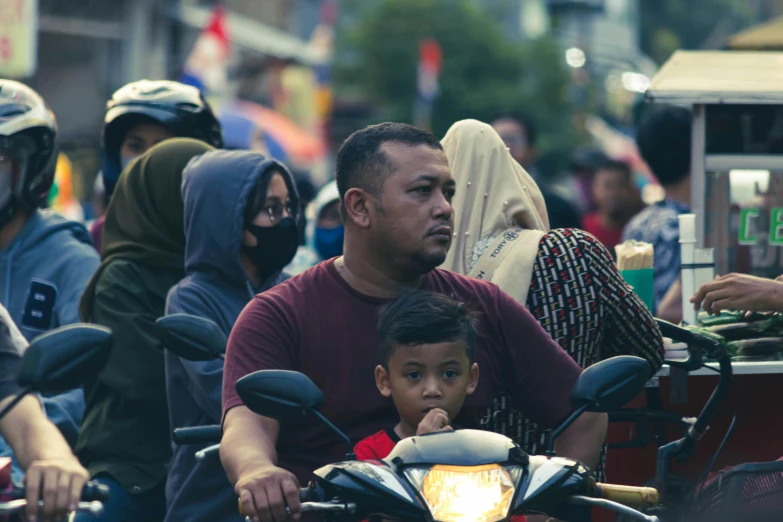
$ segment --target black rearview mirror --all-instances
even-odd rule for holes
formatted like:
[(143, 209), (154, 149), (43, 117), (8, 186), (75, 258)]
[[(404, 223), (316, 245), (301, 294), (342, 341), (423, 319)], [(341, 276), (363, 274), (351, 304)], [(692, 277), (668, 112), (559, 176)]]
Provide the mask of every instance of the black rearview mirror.
[(587, 367), (579, 378), (571, 394), (571, 403), (576, 409), (586, 406), (585, 411), (600, 412), (607, 412), (621, 408), (640, 393), (651, 376), (651, 369), (649, 363), (640, 357), (630, 356), (616, 356)]
[(584, 412), (608, 412), (620, 408), (630, 401), (640, 393), (651, 376), (651, 368), (648, 362), (641, 358), (633, 356), (616, 356), (597, 363), (585, 369), (578, 379), (573, 389), (570, 397), (571, 403), (575, 410), (568, 419), (554, 431), (550, 437), (546, 453), (549, 456), (554, 456), (554, 441), (561, 434)]
[(345, 434), (318, 411), (324, 401), (324, 397), (320, 389), (305, 375), (299, 372), (282, 370), (260, 370), (243, 377), (238, 380), (235, 387), (240, 397), (248, 408), (256, 414), (282, 421), (298, 418), (305, 414), (312, 414), (336, 433), (346, 444), (349, 449), (347, 456), (348, 461), (357, 458), (352, 452), (353, 445), (349, 437)]
[(227, 343), (227, 337), (214, 322), (204, 318), (187, 314), (175, 314), (157, 319), (156, 324), (158, 333), (166, 349), (188, 361), (209, 361), (224, 357)]
[(94, 377), (104, 366), (108, 358), (112, 342), (112, 331), (106, 327), (90, 324), (75, 324), (56, 329), (35, 338), (24, 353), (17, 380), (22, 388), (47, 394), (56, 394), (71, 390), (82, 386), (87, 377)]
[(319, 388), (306, 376), (298, 372), (279, 370), (261, 370), (245, 376), (239, 379), (236, 384), (236, 389), (246, 406), (255, 413), (278, 420), (285, 420), (300, 417), (305, 413), (315, 411), (323, 404), (324, 398)]

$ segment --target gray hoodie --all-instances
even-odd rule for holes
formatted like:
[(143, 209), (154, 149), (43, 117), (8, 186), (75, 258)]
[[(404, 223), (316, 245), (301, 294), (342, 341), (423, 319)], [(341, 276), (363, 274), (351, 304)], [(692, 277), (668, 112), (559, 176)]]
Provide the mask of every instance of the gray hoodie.
[[(78, 306), (83, 291), (101, 261), (92, 246), (88, 230), (80, 223), (68, 220), (56, 213), (46, 210), (36, 210), (31, 216), (8, 247), (0, 251), (0, 302), (7, 310), (24, 337), (29, 341), (52, 328), (80, 322)], [(69, 442), (75, 443), (84, 410), (84, 398), (81, 388), (50, 398), (42, 399), (49, 419), (56, 424)], [(4, 441), (0, 441), (0, 455), (10, 451)]]
[(5, 306), (22, 333), (28, 341), (52, 328), (80, 322), (78, 307), (81, 296), (85, 287), (100, 263), (99, 256), (92, 247), (89, 233), (81, 223), (68, 220), (51, 211), (40, 210), (33, 213), (10, 245), (0, 252), (0, 303)]
[[(246, 277), (239, 257), (243, 226), (243, 215), (250, 195), (262, 173), (274, 166), (287, 174), (289, 191), (293, 185), (293, 179), (283, 165), (258, 154), (244, 151), (217, 151), (208, 153), (190, 162), (183, 174), (183, 190), (186, 244), (185, 255), (187, 276), (169, 291), (165, 314), (185, 313), (204, 317), (216, 323), (227, 337), (241, 311), (256, 293), (276, 285), (287, 277), (277, 273), (255, 290)], [(208, 445), (174, 446), (166, 487), (168, 510), (166, 521), (229, 520), (244, 521), (237, 511), (237, 497), (225, 474), (218, 456), (214, 455), (201, 462), (196, 461), (194, 453)], [(219, 424), (221, 419), (223, 361), (188, 362), (166, 351), (165, 359), (167, 395), (171, 428)]]

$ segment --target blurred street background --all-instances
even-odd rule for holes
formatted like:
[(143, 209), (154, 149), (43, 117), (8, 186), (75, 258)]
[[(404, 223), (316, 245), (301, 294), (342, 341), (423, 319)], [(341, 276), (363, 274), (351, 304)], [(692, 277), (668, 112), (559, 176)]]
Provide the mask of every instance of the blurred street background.
[(430, 129), (439, 137), (457, 120), (470, 117), (487, 121), (508, 114), (526, 123), (529, 143), (535, 132), (537, 180), (556, 187), (578, 167), (573, 160), (594, 149), (632, 164), (643, 199), (650, 202), (661, 196), (634, 147), (632, 131), (643, 107), (640, 101), (651, 77), (676, 49), (727, 49), (737, 34), (783, 15), (783, 0), (415, 0), (23, 0), (0, 0), (0, 76), (25, 81), (46, 99), (58, 118), (64, 154), (57, 182), (62, 195), (84, 204), (69, 213), (90, 215), (89, 203), (100, 161), (101, 131), (107, 98), (122, 85), (142, 78), (188, 81), (202, 87), (222, 118), (228, 147), (262, 149), (288, 163), (299, 177), (318, 187), (331, 177), (333, 151), (349, 133), (367, 124), (387, 120), (411, 122)]

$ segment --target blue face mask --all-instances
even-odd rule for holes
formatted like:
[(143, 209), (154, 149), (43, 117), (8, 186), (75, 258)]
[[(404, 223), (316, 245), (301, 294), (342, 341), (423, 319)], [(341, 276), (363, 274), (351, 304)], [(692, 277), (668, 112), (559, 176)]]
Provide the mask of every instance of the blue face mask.
[(335, 228), (315, 228), (315, 248), (322, 259), (330, 259), (342, 255), (343, 249), (344, 231), (344, 227), (341, 225)]
[(120, 158), (121, 170), (124, 171), (129, 164), (139, 156), (134, 156), (128, 157), (120, 156)]

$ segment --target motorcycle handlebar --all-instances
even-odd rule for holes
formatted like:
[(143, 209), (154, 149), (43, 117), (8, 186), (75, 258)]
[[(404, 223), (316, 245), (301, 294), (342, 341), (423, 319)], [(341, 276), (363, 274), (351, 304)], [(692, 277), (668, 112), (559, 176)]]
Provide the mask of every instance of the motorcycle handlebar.
[(596, 498), (601, 498), (631, 507), (653, 507), (659, 504), (659, 493), (655, 488), (643, 487), (636, 487), (620, 485), (596, 483), (593, 496)]
[[(110, 490), (108, 486), (99, 483), (95, 481), (88, 481), (83, 488), (81, 498), (82, 503), (88, 503), (99, 502), (104, 503), (108, 501), (109, 499)], [(17, 500), (26, 498), (26, 492), (24, 487), (14, 487), (12, 494), (13, 499)]]
[(222, 437), (221, 429), (221, 425), (210, 425), (208, 426), (202, 426), (182, 428), (177, 428), (173, 430), (173, 440), (175, 444), (180, 445), (199, 444), (208, 443), (210, 444), (219, 443)]

